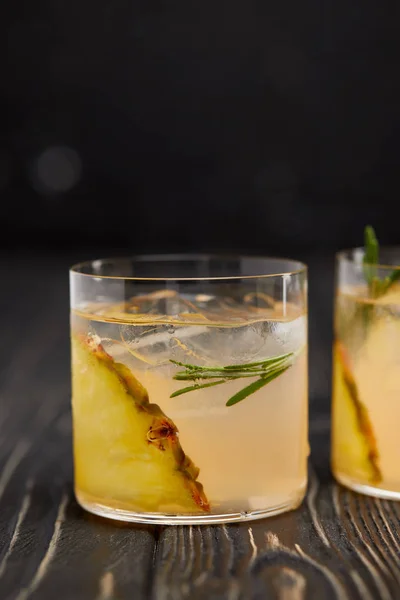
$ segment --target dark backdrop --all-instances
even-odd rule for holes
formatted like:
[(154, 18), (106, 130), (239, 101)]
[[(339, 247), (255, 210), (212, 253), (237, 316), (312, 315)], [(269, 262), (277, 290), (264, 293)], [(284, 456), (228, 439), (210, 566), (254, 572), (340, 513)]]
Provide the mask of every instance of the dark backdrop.
[(237, 249), (250, 252), (325, 253), (361, 242), (364, 223), (373, 222), (383, 243), (400, 243), (399, 227), (389, 203), (400, 198), (399, 170), (400, 102), (399, 50), (400, 46), (400, 3), (378, 0), (245, 0), (40, 0), (2, 0), (0, 7), (0, 38), (7, 43), (0, 75), (0, 152), (1, 244), (4, 249), (58, 252), (73, 249), (84, 256), (117, 250), (146, 251)]

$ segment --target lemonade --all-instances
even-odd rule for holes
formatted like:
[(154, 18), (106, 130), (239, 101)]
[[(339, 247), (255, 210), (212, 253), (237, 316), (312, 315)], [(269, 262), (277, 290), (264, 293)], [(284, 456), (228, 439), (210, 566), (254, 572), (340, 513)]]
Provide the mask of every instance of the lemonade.
[(307, 316), (305, 306), (262, 298), (254, 309), (254, 295), (247, 295), (242, 302), (231, 297), (206, 294), (181, 294), (173, 290), (155, 289), (149, 293), (132, 296), (122, 302), (75, 302), (71, 312), (73, 430), (76, 497), (82, 506), (95, 513), (123, 520), (170, 523), (221, 522), (274, 514), (297, 507), (304, 496), (307, 480), (308, 430), (307, 399)]
[(339, 253), (337, 263), (337, 279), (335, 309), (335, 337), (333, 351), (332, 438), (332, 466), (334, 475), (339, 482), (360, 492), (381, 497), (400, 499), (400, 453), (398, 441), (398, 426), (400, 419), (400, 271), (398, 266), (399, 250), (395, 248), (384, 248), (382, 254), (386, 263), (381, 266), (379, 245), (373, 228), (369, 226), (365, 230), (365, 247)]
[(377, 495), (400, 495), (400, 453), (398, 439), (400, 414), (400, 286), (398, 285), (385, 295), (377, 299), (368, 298), (368, 289), (356, 288), (339, 291), (336, 303), (336, 336), (334, 362), (333, 413), (333, 470), (339, 480), (355, 488), (374, 487)]

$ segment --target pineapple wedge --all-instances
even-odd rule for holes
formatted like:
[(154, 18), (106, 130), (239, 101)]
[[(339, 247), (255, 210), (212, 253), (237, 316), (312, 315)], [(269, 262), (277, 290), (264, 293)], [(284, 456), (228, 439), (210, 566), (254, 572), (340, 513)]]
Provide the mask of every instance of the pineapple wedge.
[(209, 505), (201, 484), (197, 480), (199, 470), (185, 454), (179, 442), (177, 427), (162, 411), (158, 405), (149, 403), (147, 392), (126, 366), (115, 362), (95, 337), (72, 335), (72, 391), (75, 482), (77, 493), (122, 509), (151, 512), (203, 513), (209, 511)]
[(348, 477), (363, 481), (367, 484), (377, 484), (382, 480), (379, 464), (379, 456), (375, 436), (367, 409), (359, 398), (357, 387), (351, 372), (346, 350), (341, 342), (336, 341), (334, 348), (333, 377), (333, 405), (332, 416), (333, 454), (332, 458), (333, 470)]

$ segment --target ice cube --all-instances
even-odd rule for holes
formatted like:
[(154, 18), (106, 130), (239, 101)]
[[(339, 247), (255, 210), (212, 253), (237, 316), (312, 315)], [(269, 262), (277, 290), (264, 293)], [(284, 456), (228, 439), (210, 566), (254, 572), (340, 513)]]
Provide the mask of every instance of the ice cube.
[(201, 333), (193, 331), (193, 336), (188, 335), (184, 341), (186, 349), (190, 351), (192, 355), (202, 359), (205, 364), (213, 365), (225, 365), (250, 362), (298, 350), (306, 343), (307, 325), (306, 320), (304, 316), (288, 322), (266, 321), (260, 321), (237, 327), (215, 327), (204, 328)]
[[(203, 294), (191, 295), (180, 295), (172, 290), (163, 290), (130, 299), (130, 303), (137, 308), (139, 314), (131, 322), (127, 321), (119, 325), (119, 340), (115, 341), (122, 346), (121, 352), (125, 351), (142, 364), (142, 368), (168, 364), (171, 359), (187, 363), (215, 366), (250, 362), (296, 350), (305, 344), (306, 336), (306, 321), (305, 316), (290, 320), (268, 320), (258, 311), (267, 310), (270, 317), (275, 313), (273, 308), (261, 309), (244, 305), (237, 300)], [(278, 318), (283, 318), (279, 312)]]

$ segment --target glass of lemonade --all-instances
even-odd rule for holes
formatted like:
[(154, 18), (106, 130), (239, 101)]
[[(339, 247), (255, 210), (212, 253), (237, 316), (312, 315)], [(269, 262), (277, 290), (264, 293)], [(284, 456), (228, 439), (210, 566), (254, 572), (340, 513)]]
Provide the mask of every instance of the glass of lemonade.
[(382, 248), (378, 264), (369, 264), (365, 259), (365, 250), (358, 248), (338, 253), (336, 263), (336, 281), (333, 362), (332, 423), (332, 467), (334, 475), (340, 483), (359, 492), (383, 498), (400, 499), (400, 456), (399, 435), (400, 413), (400, 249)]
[(92, 261), (74, 266), (70, 271), (73, 435), (76, 498), (83, 508), (100, 516), (127, 521), (172, 524), (219, 523), (259, 518), (297, 508), (304, 496), (307, 482), (308, 430), (307, 313), (307, 266), (292, 260), (254, 257), (182, 256), (163, 255)]

